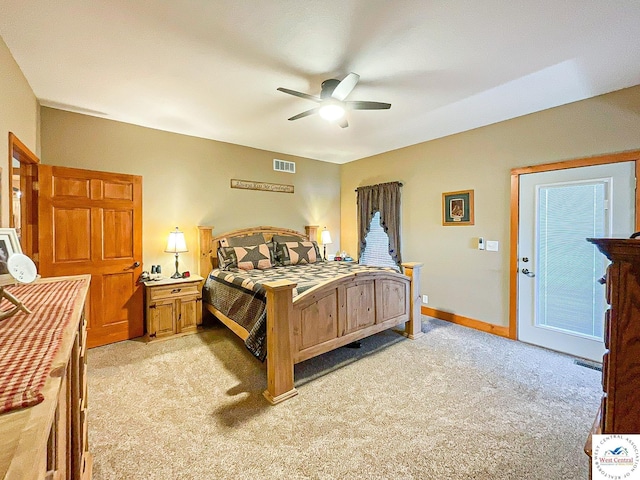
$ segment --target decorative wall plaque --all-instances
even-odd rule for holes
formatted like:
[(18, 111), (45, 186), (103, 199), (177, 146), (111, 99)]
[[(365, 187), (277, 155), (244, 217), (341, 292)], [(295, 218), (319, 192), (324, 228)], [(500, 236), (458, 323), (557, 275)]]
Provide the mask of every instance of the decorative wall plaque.
[(285, 193), (294, 193), (294, 185), (278, 184), (270, 183), (246, 180), (231, 179), (231, 188), (265, 191)]

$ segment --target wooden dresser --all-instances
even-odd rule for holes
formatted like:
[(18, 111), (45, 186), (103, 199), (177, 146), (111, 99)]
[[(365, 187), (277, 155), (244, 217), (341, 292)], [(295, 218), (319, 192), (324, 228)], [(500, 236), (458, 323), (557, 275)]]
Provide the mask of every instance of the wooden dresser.
[[(38, 296), (25, 304), (38, 316), (38, 302), (47, 306), (40, 309), (40, 322), (51, 310), (53, 316), (68, 319), (57, 323), (55, 338), (59, 346), (46, 373), (44, 386), (40, 392), (45, 399), (33, 406), (10, 410), (0, 414), (0, 479), (9, 480), (61, 479), (87, 480), (91, 478), (92, 458), (88, 451), (87, 408), (86, 326), (85, 307), (90, 280), (90, 275), (41, 279), (33, 284), (19, 287), (24, 296), (25, 289), (51, 287), (47, 300), (40, 301)], [(7, 329), (4, 333), (5, 344), (10, 345), (14, 329)], [(39, 363), (37, 359), (29, 363)]]
[(607, 270), (606, 279), (606, 298), (610, 307), (605, 314), (604, 339), (606, 351), (603, 358), (602, 384), (603, 390), (601, 406), (585, 447), (586, 453), (591, 457), (591, 434), (620, 434), (625, 433), (640, 434), (640, 239), (587, 239), (612, 261)]

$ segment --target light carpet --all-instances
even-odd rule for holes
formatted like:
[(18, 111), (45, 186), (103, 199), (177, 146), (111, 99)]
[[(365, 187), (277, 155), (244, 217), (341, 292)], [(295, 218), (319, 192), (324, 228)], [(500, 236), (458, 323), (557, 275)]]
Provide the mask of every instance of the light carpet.
[(424, 337), (411, 341), (390, 330), (364, 340), (361, 349), (342, 348), (295, 366), (297, 397), (273, 407), (261, 396), (266, 384), (265, 368), (226, 327), (218, 326), (193, 335), (150, 344), (128, 341), (89, 350), (89, 413), (90, 449), (94, 456), (94, 479), (477, 479), (580, 480), (588, 478), (588, 459), (582, 450), (601, 396), (600, 373), (574, 364), (571, 357), (441, 321), (423, 317)]

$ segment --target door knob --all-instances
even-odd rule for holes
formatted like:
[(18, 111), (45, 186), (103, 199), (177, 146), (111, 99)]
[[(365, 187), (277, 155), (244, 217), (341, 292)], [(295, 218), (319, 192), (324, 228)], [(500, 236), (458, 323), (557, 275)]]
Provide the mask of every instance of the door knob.
[(525, 268), (520, 271), (525, 275), (532, 278), (533, 277), (536, 275), (534, 273), (529, 271), (529, 270)]
[(136, 261), (135, 261), (132, 266), (133, 268), (137, 268), (141, 265), (140, 262)]

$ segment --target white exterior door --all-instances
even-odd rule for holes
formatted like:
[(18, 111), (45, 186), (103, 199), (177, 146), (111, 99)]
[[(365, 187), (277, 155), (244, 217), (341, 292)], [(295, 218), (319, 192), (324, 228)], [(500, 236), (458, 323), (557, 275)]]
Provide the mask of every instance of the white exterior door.
[(518, 340), (600, 362), (604, 352), (603, 337), (603, 322), (606, 305), (603, 286), (597, 281), (604, 275), (607, 263), (606, 258), (591, 244), (584, 240), (589, 237), (615, 237), (628, 238), (634, 227), (635, 191), (635, 166), (634, 161), (521, 175), (520, 186), (518, 265)]

